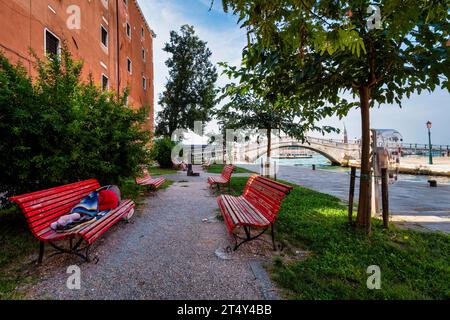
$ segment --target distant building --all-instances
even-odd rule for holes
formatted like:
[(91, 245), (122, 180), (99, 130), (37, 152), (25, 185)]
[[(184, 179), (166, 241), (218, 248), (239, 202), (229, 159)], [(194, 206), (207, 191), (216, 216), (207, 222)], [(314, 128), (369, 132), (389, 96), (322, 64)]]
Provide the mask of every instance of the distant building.
[(63, 40), (75, 58), (84, 60), (83, 78), (87, 80), (88, 74), (92, 74), (95, 82), (104, 89), (111, 89), (115, 91), (122, 91), (126, 86), (130, 88), (129, 104), (138, 107), (144, 106), (148, 107), (148, 121), (145, 128), (153, 131), (154, 113), (154, 78), (153, 55), (153, 39), (155, 35), (149, 26), (136, 0), (0, 0), (0, 50), (14, 63), (20, 61), (27, 69), (31, 75), (35, 75), (33, 68), (33, 58), (30, 53), (30, 48), (42, 59), (46, 52), (59, 54)]
[(348, 144), (349, 140), (348, 139), (348, 135), (347, 130), (345, 124), (344, 125), (344, 143), (347, 144)]

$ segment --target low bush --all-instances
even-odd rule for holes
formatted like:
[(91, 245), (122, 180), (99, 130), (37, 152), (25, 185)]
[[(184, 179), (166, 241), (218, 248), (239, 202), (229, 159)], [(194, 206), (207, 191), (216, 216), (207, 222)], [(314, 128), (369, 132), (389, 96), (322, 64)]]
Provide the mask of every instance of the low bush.
[(172, 150), (175, 146), (176, 144), (171, 139), (167, 138), (162, 138), (154, 141), (154, 142), (151, 153), (154, 160), (157, 161), (161, 168), (172, 168), (173, 165), (172, 160)]
[(53, 57), (47, 61), (36, 60), (37, 79), (31, 79), (21, 65), (13, 66), (0, 52), (0, 155), (0, 192), (22, 193), (91, 178), (96, 178), (103, 184), (119, 183), (119, 177), (128, 177), (136, 175), (139, 171), (139, 165), (147, 163), (150, 157), (147, 147), (151, 134), (142, 130), (145, 114), (144, 110), (134, 110), (126, 106), (127, 91), (119, 95), (108, 92), (104, 92), (90, 80), (86, 83), (81, 81), (82, 63), (73, 59), (67, 50), (63, 49), (60, 58)]

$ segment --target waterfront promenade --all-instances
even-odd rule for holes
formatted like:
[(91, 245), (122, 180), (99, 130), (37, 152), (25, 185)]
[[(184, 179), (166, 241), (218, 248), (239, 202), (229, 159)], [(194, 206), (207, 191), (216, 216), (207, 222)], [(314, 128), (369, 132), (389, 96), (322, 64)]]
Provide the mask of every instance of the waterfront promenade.
[[(405, 227), (411, 227), (424, 228), (428, 230), (439, 231), (450, 233), (450, 184), (445, 185), (441, 184), (436, 188), (430, 188), (425, 180), (421, 181), (413, 181), (401, 180), (390, 186), (390, 202), (391, 220)], [(310, 168), (297, 166), (280, 166), (277, 178), (291, 182), (317, 191), (335, 196), (347, 202), (348, 198), (350, 177), (348, 173), (329, 170), (318, 170), (314, 171)], [(238, 165), (254, 171), (259, 172), (259, 165)], [(357, 202), (359, 185), (357, 186), (355, 197)]]

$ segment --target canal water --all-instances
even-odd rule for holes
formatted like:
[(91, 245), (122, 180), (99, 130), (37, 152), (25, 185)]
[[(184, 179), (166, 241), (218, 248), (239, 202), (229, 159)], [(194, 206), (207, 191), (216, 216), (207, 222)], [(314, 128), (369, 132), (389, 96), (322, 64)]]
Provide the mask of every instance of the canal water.
[[(338, 166), (333, 166), (329, 160), (325, 157), (319, 154), (314, 153), (312, 158), (291, 159), (273, 159), (278, 165), (283, 166), (293, 166), (308, 167), (312, 167), (312, 165), (316, 165), (318, 170), (330, 170), (344, 172), (350, 172), (349, 168), (346, 168)], [(431, 176), (419, 175), (415, 175), (399, 174), (399, 180), (404, 181), (424, 183), (431, 179), (436, 180), (440, 184), (446, 184), (450, 185), (450, 177)], [(257, 160), (257, 164), (261, 163), (261, 158)]]

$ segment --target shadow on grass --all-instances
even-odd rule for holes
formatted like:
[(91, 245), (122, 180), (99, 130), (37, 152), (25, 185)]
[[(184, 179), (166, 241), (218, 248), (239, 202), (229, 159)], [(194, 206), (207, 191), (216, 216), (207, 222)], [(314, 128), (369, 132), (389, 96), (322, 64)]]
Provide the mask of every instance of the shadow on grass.
[[(426, 233), (409, 230), (400, 230), (393, 226), (388, 230), (383, 230), (381, 221), (373, 219), (373, 233), (369, 238), (364, 231), (353, 228), (347, 222), (347, 208), (337, 198), (297, 186), (283, 202), (276, 225), (279, 239), (312, 252), (311, 256), (301, 261), (288, 262), (280, 261), (269, 267), (273, 279), (283, 290), (285, 297), (292, 299), (450, 299), (450, 236), (438, 233)], [(369, 290), (366, 283), (369, 276), (366, 271), (370, 265), (380, 266), (382, 286), (381, 290)], [(232, 188), (236, 190), (235, 194), (241, 194), (248, 178), (234, 177), (232, 181)]]
[(13, 299), (18, 299), (23, 298), (22, 294), (16, 291), (17, 286), (23, 283), (37, 280), (29, 274), (29, 265), (25, 260), (27, 256), (38, 251), (39, 244), (29, 230), (25, 218), (15, 206), (10, 208), (0, 210), (0, 300)]

